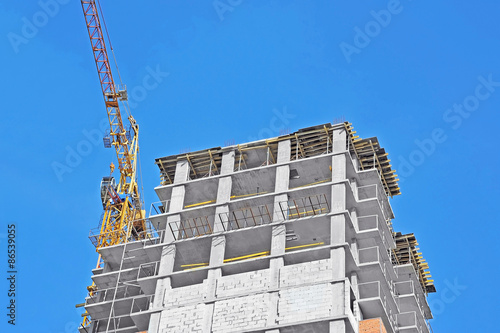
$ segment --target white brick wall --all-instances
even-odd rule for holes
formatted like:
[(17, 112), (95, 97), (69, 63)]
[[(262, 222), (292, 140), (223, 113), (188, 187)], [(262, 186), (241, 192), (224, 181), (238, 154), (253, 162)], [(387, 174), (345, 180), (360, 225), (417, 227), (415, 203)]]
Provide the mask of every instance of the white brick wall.
[(270, 270), (267, 269), (220, 277), (217, 281), (217, 286), (216, 293), (217, 297), (224, 297), (247, 293), (267, 291), (269, 284), (269, 278)]
[[(278, 313), (278, 320), (280, 324), (323, 318), (330, 316), (333, 304), (333, 297), (332, 293), (333, 289), (330, 283), (321, 284), (301, 287), (286, 289), (279, 292)], [(343, 303), (344, 299), (339, 300)]]
[(189, 304), (194, 304), (203, 302), (203, 295), (206, 279), (202, 284), (198, 284), (177, 288), (167, 290), (164, 297), (164, 306), (168, 308), (168, 307), (184, 305)]
[(159, 328), (161, 333), (181, 333), (202, 332), (203, 318), (204, 316), (205, 304), (194, 305), (174, 308), (173, 308), (162, 311), (161, 315)]
[(314, 283), (331, 280), (333, 276), (332, 270), (331, 259), (325, 259), (321, 260), (313, 261), (294, 265), (283, 266), (280, 271), (280, 287), (284, 287), (295, 286), (303, 284)]
[(270, 297), (269, 294), (266, 293), (260, 294), (218, 301), (215, 304), (212, 326), (212, 331), (219, 333), (230, 333), (238, 330), (262, 328), (266, 326), (269, 312), (268, 305), (270, 301)]

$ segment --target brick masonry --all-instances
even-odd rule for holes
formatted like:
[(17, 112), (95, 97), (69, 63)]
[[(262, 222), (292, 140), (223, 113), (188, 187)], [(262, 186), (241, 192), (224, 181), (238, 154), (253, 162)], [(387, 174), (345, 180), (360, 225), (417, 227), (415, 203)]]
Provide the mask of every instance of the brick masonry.
[(171, 289), (166, 291), (164, 301), (164, 306), (168, 308), (170, 307), (186, 305), (199, 303), (203, 301), (203, 296), (204, 288), (206, 283), (206, 279), (203, 284), (198, 284), (177, 288)]
[(294, 286), (311, 283), (316, 283), (331, 280), (333, 275), (332, 270), (331, 259), (326, 259), (320, 260), (298, 264), (285, 266), (280, 269), (280, 287), (285, 287)]
[(323, 283), (325, 284), (320, 284), (287, 289), (279, 291), (278, 314), (278, 319), (280, 324), (323, 318), (331, 315), (333, 303), (333, 286), (329, 283)]
[(212, 324), (212, 332), (227, 333), (245, 329), (252, 329), (263, 328), (266, 326), (269, 314), (268, 307), (270, 296), (267, 292), (263, 294), (259, 294), (225, 300), (217, 301), (215, 306)]
[(226, 276), (224, 276), (218, 279), (217, 284), (216, 293), (217, 297), (224, 297), (268, 291), (270, 270), (265, 268), (265, 270), (261, 270)]
[(360, 321), (359, 326), (359, 333), (387, 333), (387, 332), (381, 318), (374, 318), (376, 319), (371, 319)]
[(206, 304), (198, 304), (194, 305), (173, 308), (162, 311), (159, 325), (161, 333), (179, 333), (202, 332), (204, 315)]

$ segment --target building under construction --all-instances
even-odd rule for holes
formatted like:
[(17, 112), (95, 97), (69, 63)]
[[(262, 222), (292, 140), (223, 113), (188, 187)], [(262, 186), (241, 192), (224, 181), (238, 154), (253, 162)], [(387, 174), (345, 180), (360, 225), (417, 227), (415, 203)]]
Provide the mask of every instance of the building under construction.
[(305, 128), (279, 137), (231, 146), (214, 148), (155, 159), (161, 178), (159, 186), (155, 188), (159, 201), (151, 205), (146, 223), (141, 223), (140, 237), (134, 233), (122, 243), (98, 248), (103, 264), (92, 272), (93, 285), (85, 302), (86, 314), (91, 320), (79, 329), (81, 333), (112, 332), (132, 333), (211, 332), (262, 332), (273, 333), (296, 332), (431, 333), (428, 321), (432, 316), (426, 297), (435, 289), (414, 235), (398, 233), (389, 198), (400, 194), (397, 177), (384, 150), (376, 138), (360, 139), (349, 122)]

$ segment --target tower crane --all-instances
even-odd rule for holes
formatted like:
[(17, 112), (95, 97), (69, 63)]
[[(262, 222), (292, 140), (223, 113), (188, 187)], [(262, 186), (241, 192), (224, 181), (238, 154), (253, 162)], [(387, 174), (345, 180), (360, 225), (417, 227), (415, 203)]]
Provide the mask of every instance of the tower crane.
[[(116, 151), (118, 169), (120, 176), (117, 184), (113, 176), (115, 167), (113, 162), (110, 167), (110, 175), (103, 178), (101, 182), (101, 199), (104, 211), (102, 218), (96, 232), (91, 232), (89, 237), (95, 246), (98, 253), (101, 248), (124, 243), (132, 239), (140, 239), (144, 237), (146, 230), (145, 214), (137, 181), (137, 164), (139, 149), (138, 139), (139, 135), (139, 126), (128, 110), (126, 89), (120, 90), (114, 82), (98, 11), (99, 4), (94, 0), (81, 0), (82, 7), (89, 36), (109, 122), (109, 134), (104, 137), (104, 145), (109, 148), (114, 147)], [(121, 103), (128, 115), (127, 119), (130, 126), (125, 127), (120, 107)], [(91, 297), (95, 290), (95, 285), (87, 287)], [(102, 267), (103, 263), (100, 254), (97, 263), (97, 268)], [(83, 325), (87, 326), (90, 322), (90, 318), (85, 315)]]

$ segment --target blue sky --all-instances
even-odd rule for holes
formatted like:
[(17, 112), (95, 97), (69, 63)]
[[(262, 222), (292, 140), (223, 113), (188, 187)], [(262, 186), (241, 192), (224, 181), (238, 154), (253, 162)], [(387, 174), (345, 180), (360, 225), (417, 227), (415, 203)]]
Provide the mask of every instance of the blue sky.
[[(401, 178), (402, 195), (391, 200), (395, 212), (394, 229), (415, 233), (438, 290), (428, 299), (436, 315), (432, 323), (435, 332), (484, 332), (498, 329), (490, 316), (498, 304), (498, 235), (499, 157), (494, 133), (499, 130), (500, 85), (498, 16), (500, 3), (492, 0), (394, 1), (238, 1), (120, 1), (118, 6), (107, 0), (101, 2), (124, 82), (128, 87), (134, 115), (141, 128), (141, 157), (146, 207), (156, 200), (153, 188), (159, 184), (159, 173), (153, 162), (156, 157), (263, 138), (345, 117), (363, 137), (377, 136)], [(1, 331), (71, 333), (80, 319), (74, 304), (83, 302), (97, 256), (87, 236), (90, 229), (97, 226), (101, 211), (99, 184), (116, 154), (102, 146), (100, 125), (105, 113), (80, 2), (65, 0), (5, 2), (0, 3), (0, 23), (2, 119), (1, 172), (3, 176), (0, 266), (5, 275), (7, 224), (16, 223), (18, 254), (18, 320), (15, 328), (6, 325), (6, 315), (0, 316)], [(0, 286), (0, 309), (7, 307), (7, 283), (2, 276)]]

